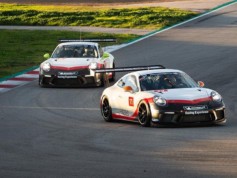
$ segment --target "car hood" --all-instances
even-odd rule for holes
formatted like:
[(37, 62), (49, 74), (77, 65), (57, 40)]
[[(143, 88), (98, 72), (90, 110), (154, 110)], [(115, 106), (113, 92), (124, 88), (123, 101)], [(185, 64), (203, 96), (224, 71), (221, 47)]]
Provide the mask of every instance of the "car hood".
[(160, 96), (164, 98), (164, 99), (171, 100), (191, 100), (206, 99), (210, 98), (210, 91), (209, 89), (201, 88), (184, 88), (180, 89), (173, 89), (161, 90), (157, 90), (151, 91), (152, 94)]
[(89, 66), (89, 65), (91, 62), (95, 62), (95, 59), (93, 58), (51, 58), (46, 61), (47, 62), (49, 62), (51, 66), (56, 67), (75, 67), (80, 66), (84, 67)]

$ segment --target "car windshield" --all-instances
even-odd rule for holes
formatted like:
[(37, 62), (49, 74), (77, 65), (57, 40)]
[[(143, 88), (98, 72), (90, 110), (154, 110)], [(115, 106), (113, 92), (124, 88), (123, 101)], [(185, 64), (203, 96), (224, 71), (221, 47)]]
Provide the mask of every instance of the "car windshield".
[(52, 55), (52, 58), (89, 58), (87, 57), (93, 58), (97, 58), (98, 56), (97, 50), (96, 46), (90, 45), (85, 45), (79, 44), (81, 45), (61, 45), (56, 48)]
[(178, 72), (174, 72), (170, 73), (158, 73), (143, 75), (139, 76), (139, 80), (140, 86), (142, 91), (153, 90), (171, 89), (178, 88), (191, 88), (198, 87), (197, 83), (189, 76), (187, 74)]

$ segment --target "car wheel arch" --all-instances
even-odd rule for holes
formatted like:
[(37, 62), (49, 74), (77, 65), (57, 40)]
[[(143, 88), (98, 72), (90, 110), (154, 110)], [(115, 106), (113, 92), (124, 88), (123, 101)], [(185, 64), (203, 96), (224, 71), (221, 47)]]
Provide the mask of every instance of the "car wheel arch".
[[(110, 122), (113, 120), (112, 115), (112, 108), (111, 107), (109, 98), (105, 95), (104, 94), (101, 98), (100, 105), (101, 113), (105, 121)], [(110, 112), (108, 116), (105, 115), (104, 110), (105, 108), (103, 108), (103, 101), (106, 100), (108, 101), (108, 106), (106, 107), (110, 107), (106, 109), (109, 109), (108, 113), (109, 112)]]
[[(147, 100), (142, 99), (142, 101), (141, 99), (137, 106), (137, 111), (138, 109), (137, 113), (138, 111), (138, 120), (141, 125), (145, 127), (147, 127), (151, 126), (151, 111), (149, 102), (145, 101)], [(139, 120), (139, 109), (141, 105), (142, 104), (146, 104), (144, 105), (148, 108), (146, 108), (148, 113), (149, 120), (144, 123), (141, 123)]]

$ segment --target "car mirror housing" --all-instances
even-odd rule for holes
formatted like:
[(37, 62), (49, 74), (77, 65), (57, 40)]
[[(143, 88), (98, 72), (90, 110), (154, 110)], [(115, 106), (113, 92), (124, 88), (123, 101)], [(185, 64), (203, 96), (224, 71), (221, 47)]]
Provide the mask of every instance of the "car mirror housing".
[(43, 54), (45, 55), (43, 56), (45, 59), (49, 59), (50, 58), (50, 54), (49, 53), (45, 53), (47, 54)]
[(133, 92), (133, 90), (131, 86), (124, 86), (123, 88), (125, 92)]
[(198, 81), (198, 84), (200, 87), (204, 87), (205, 86), (204, 82), (200, 81)]

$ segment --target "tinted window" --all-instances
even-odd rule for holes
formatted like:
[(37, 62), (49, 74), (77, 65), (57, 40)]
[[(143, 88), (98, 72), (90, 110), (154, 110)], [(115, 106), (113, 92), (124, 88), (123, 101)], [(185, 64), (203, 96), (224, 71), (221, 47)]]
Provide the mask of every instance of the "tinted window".
[(100, 45), (98, 45), (100, 56), (101, 58), (103, 55), (103, 50)]
[(52, 55), (52, 58), (89, 58), (87, 57), (93, 58), (97, 58), (98, 56), (98, 54), (95, 46), (91, 45), (62, 45), (57, 47)]
[(169, 89), (178, 88), (189, 88), (198, 87), (195, 81), (193, 81), (193, 79), (186, 74), (184, 73), (174, 72), (172, 73), (159, 73), (143, 75), (139, 77), (139, 81), (140, 85), (142, 91), (151, 90)]
[(124, 85), (125, 87), (125, 83), (123, 79), (122, 79), (118, 82), (118, 86), (122, 88)]

